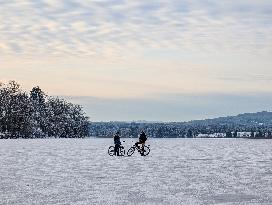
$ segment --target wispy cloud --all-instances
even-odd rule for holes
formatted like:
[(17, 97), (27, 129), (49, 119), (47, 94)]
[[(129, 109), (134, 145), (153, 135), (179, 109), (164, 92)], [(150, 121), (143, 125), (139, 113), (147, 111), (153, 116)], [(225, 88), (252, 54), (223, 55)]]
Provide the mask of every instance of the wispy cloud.
[[(0, 81), (15, 79), (28, 90), (38, 84), (51, 95), (67, 95), (84, 105), (93, 119), (116, 119), (117, 114), (122, 119), (179, 120), (231, 114), (268, 109), (271, 104), (272, 66), (271, 56), (272, 52), (272, 0), (266, 0), (149, 0), (5, 0), (0, 0)], [(74, 96), (87, 96), (82, 99)]]
[(219, 50), (232, 51), (267, 52), (272, 52), (272, 23), (272, 2), (267, 0), (260, 1), (256, 0), (222, 1), (211, 0), (207, 1), (172, 0), (168, 1), (164, 0), (137, 1), (125, 0), (40, 0), (33, 1), (29, 0), (11, 0), (9, 1), (0, 1), (0, 54), (17, 54), (34, 55), (38, 54), (49, 55), (65, 55), (105, 57), (116, 57), (124, 55), (132, 50), (141, 52), (143, 48), (158, 49), (174, 49), (182, 51), (196, 51), (215, 52)]

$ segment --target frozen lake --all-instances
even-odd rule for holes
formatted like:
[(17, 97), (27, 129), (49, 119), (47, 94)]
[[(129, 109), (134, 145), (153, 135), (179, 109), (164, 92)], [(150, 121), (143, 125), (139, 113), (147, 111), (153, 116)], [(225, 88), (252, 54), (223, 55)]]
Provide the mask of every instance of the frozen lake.
[[(147, 144), (151, 144), (151, 151), (149, 156), (143, 157), (136, 153), (131, 157), (110, 157), (107, 153), (108, 146), (112, 144), (112, 139), (95, 139), (54, 139), (14, 140), (0, 140), (0, 204), (17, 204), (21, 205), (42, 204), (71, 204), (75, 205), (106, 204), (166, 204), (272, 204), (272, 140), (224, 139), (149, 139)], [(132, 144), (132, 139), (126, 139), (124, 144), (127, 150)]]

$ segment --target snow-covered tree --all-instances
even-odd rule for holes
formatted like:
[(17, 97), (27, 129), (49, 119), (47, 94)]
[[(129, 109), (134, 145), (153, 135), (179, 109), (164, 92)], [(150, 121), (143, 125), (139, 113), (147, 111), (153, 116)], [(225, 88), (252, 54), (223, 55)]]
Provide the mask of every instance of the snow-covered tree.
[(49, 123), (47, 127), (48, 129), (48, 135), (50, 136), (61, 137), (82, 137), (87, 136), (89, 132), (88, 127), (88, 119), (84, 114), (81, 107), (78, 105), (74, 105), (71, 103), (69, 103), (62, 99), (57, 98), (53, 98), (51, 97), (47, 102)]
[(46, 135), (46, 127), (48, 123), (48, 119), (46, 101), (47, 95), (37, 86), (38, 87), (33, 87), (31, 91), (30, 92), (30, 100), (34, 109), (34, 111), (32, 117), (32, 135), (36, 137), (45, 137)]
[(20, 137), (26, 138), (41, 137), (84, 137), (89, 135), (88, 119), (83, 111), (81, 106), (66, 102), (65, 100), (54, 97), (48, 97), (38, 86), (33, 88), (29, 95), (21, 89), (19, 84), (14, 81), (11, 81), (7, 84), (0, 83), (0, 136), (11, 137), (15, 138)]
[(10, 137), (26, 137), (31, 134), (31, 117), (33, 110), (28, 95), (20, 89), (20, 85), (14, 81), (10, 81), (7, 85), (3, 84), (0, 85), (0, 127), (0, 132), (4, 133)]

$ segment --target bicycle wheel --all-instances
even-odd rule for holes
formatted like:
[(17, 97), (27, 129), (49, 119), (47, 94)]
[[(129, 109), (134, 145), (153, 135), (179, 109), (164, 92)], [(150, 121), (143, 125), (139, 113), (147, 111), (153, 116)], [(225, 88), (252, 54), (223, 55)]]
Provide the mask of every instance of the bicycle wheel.
[(134, 153), (135, 149), (136, 148), (132, 147), (127, 151), (127, 155), (130, 156)]
[(148, 146), (144, 146), (144, 149), (142, 154), (143, 156), (147, 156), (150, 152), (150, 148)]
[(114, 146), (110, 146), (108, 149), (108, 153), (110, 156), (114, 156), (115, 154), (115, 149), (114, 151), (115, 147)]

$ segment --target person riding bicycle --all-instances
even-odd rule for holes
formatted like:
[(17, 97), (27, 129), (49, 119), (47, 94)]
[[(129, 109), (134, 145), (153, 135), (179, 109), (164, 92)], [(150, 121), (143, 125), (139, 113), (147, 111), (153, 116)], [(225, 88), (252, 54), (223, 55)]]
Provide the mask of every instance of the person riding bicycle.
[[(141, 144), (142, 148), (142, 152), (144, 151), (144, 146), (147, 139), (147, 137), (144, 131), (142, 130), (139, 136), (139, 142), (136, 142), (135, 144), (139, 150), (140, 148), (139, 144)], [(143, 153), (140, 154), (144, 155), (143, 154)]]
[(118, 156), (119, 156), (119, 149), (121, 146), (120, 133), (118, 130), (114, 136), (113, 135), (114, 139), (114, 145), (115, 143), (114, 154)]

